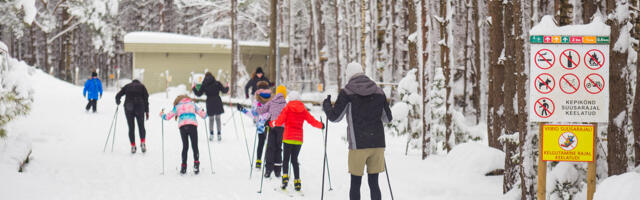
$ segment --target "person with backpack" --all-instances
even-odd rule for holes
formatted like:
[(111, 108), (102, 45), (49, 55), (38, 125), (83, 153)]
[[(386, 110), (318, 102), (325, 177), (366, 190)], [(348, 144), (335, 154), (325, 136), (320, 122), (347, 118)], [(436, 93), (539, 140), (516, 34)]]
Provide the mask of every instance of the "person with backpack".
[(207, 118), (207, 113), (196, 105), (191, 98), (186, 95), (180, 95), (173, 102), (174, 107), (170, 112), (166, 113), (161, 110), (160, 117), (164, 120), (170, 120), (175, 117), (178, 121), (178, 126), (180, 131), (182, 143), (182, 151), (181, 156), (182, 160), (180, 172), (182, 174), (186, 174), (187, 162), (187, 157), (189, 145), (189, 140), (191, 140), (191, 146), (193, 151), (194, 163), (194, 173), (199, 174), (199, 164), (200, 166), (199, 157), (197, 123), (196, 115), (200, 116), (203, 120)]
[(194, 86), (192, 90), (196, 96), (200, 97), (204, 94), (206, 94), (207, 98), (206, 102), (207, 114), (209, 116), (209, 120), (210, 140), (213, 140), (214, 136), (214, 132), (213, 130), (214, 124), (214, 120), (217, 125), (217, 138), (219, 142), (221, 139), (221, 121), (220, 116), (224, 111), (222, 102), (220, 96), (219, 92), (226, 93), (230, 90), (228, 86), (225, 87), (218, 81), (215, 78), (210, 72), (207, 72), (203, 81), (199, 89)]
[(97, 109), (97, 101), (102, 97), (103, 91), (102, 84), (100, 80), (97, 76), (97, 72), (92, 72), (91, 77), (91, 78), (86, 81), (84, 85), (83, 94), (84, 97), (88, 99), (88, 103), (85, 108), (87, 112), (92, 108), (93, 113), (96, 113)]
[[(284, 127), (274, 127), (269, 129), (267, 141), (267, 149), (265, 157), (266, 164), (265, 167), (265, 172), (264, 176), (268, 179), (273, 171), (276, 177), (281, 177), (282, 157), (282, 135), (284, 131)], [(260, 114), (269, 114), (267, 121), (272, 121), (276, 120), (279, 116), (281, 112), (286, 105), (287, 88), (281, 85), (276, 88), (276, 95), (269, 101), (261, 107), (257, 108), (257, 112)]]
[(289, 177), (288, 173), (289, 165), (289, 161), (291, 162), (294, 174), (294, 187), (296, 191), (301, 191), (301, 181), (299, 171), (298, 157), (303, 143), (303, 124), (306, 120), (311, 126), (321, 129), (325, 128), (325, 124), (317, 120), (309, 113), (307, 109), (301, 101), (298, 93), (294, 91), (289, 94), (289, 101), (275, 121), (271, 121), (270, 126), (273, 127), (280, 127), (284, 125), (283, 143), (284, 149), (282, 184), (281, 188), (285, 190), (289, 182)]
[[(259, 89), (258, 84), (259, 82), (263, 81), (267, 82), (269, 87), (274, 86), (264, 74), (262, 67), (258, 67), (254, 73), (252, 75), (250, 80), (245, 86), (245, 95), (247, 99), (250, 97), (250, 94), (255, 94), (255, 92)], [(251, 93), (249, 93), (249, 89), (251, 89)]]
[(266, 134), (268, 125), (267, 120), (269, 117), (269, 113), (265, 113), (261, 114), (256, 110), (261, 107), (268, 102), (271, 98), (271, 91), (269, 88), (269, 83), (265, 81), (261, 81), (257, 84), (258, 86), (258, 90), (256, 90), (251, 109), (250, 110), (243, 107), (242, 105), (238, 104), (237, 109), (241, 112), (253, 118), (256, 126), (256, 132), (258, 138), (257, 151), (257, 155), (255, 167), (259, 169), (262, 167), (262, 155), (266, 138)]
[(129, 138), (131, 146), (131, 153), (134, 154), (137, 150), (135, 140), (135, 127), (134, 120), (137, 121), (141, 143), (140, 146), (143, 153), (147, 151), (145, 140), (146, 136), (146, 132), (144, 124), (145, 116), (148, 121), (149, 117), (149, 100), (148, 102), (149, 95), (147, 90), (145, 86), (138, 80), (133, 80), (132, 82), (124, 86), (117, 94), (115, 98), (117, 106), (122, 102), (120, 100), (123, 95), (126, 96), (124, 104), (125, 114), (127, 121)]
[(366, 165), (369, 185), (372, 200), (381, 200), (381, 194), (378, 182), (378, 175), (385, 170), (385, 160), (384, 156), (385, 146), (385, 139), (383, 123), (389, 123), (392, 119), (392, 114), (384, 92), (376, 83), (364, 74), (361, 65), (355, 62), (348, 64), (345, 74), (349, 81), (347, 85), (341, 90), (335, 103), (331, 105), (331, 96), (328, 96), (323, 103), (323, 110), (331, 122), (339, 122), (346, 116), (348, 125), (347, 130), (347, 140), (349, 145), (348, 160), (349, 173), (351, 174), (351, 182), (349, 195), (351, 200), (359, 200), (361, 181)]

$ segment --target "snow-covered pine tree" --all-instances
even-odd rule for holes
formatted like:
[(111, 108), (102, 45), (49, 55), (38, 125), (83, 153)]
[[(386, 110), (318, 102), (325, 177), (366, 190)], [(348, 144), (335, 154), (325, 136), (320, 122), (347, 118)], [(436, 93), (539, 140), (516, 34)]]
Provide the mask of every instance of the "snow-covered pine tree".
[(405, 151), (406, 155), (410, 146), (417, 148), (420, 143), (418, 140), (422, 134), (421, 130), (422, 124), (420, 113), (421, 113), (421, 106), (422, 99), (418, 92), (419, 83), (416, 79), (416, 75), (417, 69), (413, 69), (408, 71), (404, 78), (398, 83), (398, 91), (401, 101), (394, 104), (391, 109), (395, 120), (385, 126), (394, 134), (400, 136), (405, 136), (406, 134), (407, 140)]
[(445, 151), (444, 146), (445, 142), (446, 127), (444, 122), (445, 118), (446, 110), (445, 102), (446, 90), (445, 79), (442, 67), (436, 67), (431, 85), (430, 91), (428, 96), (429, 100), (429, 106), (431, 107), (430, 128), (430, 132), (425, 135), (430, 138), (427, 149), (430, 154), (440, 153)]
[(27, 77), (28, 66), (23, 62), (8, 58), (8, 52), (6, 46), (0, 41), (0, 137), (6, 136), (5, 130), (3, 128), (7, 123), (16, 117), (28, 113), (30, 106), (33, 101), (33, 92), (30, 86), (26, 82), (25, 77)]

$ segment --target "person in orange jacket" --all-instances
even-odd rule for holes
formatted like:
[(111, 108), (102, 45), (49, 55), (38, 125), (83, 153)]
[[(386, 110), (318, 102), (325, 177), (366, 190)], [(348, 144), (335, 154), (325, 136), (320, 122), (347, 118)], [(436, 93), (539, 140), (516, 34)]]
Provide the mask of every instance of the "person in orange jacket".
[(303, 141), (303, 124), (305, 120), (314, 127), (324, 129), (325, 125), (321, 122), (317, 120), (309, 113), (307, 109), (301, 101), (299, 101), (299, 95), (296, 91), (289, 94), (289, 101), (280, 114), (276, 121), (271, 121), (270, 127), (279, 127), (284, 125), (283, 144), (284, 148), (282, 184), (282, 190), (286, 189), (289, 181), (288, 170), (290, 160), (293, 167), (294, 175), (294, 186), (296, 191), (301, 191), (301, 181), (299, 175), (299, 170), (298, 157)]

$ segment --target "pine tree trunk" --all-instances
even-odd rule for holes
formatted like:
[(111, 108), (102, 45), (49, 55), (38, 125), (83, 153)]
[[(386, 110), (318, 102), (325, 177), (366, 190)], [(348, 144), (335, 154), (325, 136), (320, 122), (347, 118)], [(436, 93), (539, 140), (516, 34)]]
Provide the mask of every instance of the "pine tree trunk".
[(489, 56), (489, 88), (488, 95), (489, 99), (488, 112), (488, 122), (489, 129), (488, 136), (489, 146), (499, 149), (502, 149), (498, 139), (504, 127), (500, 109), (504, 109), (503, 104), (503, 98), (504, 94), (502, 90), (504, 74), (504, 65), (498, 61), (504, 47), (503, 24), (502, 26), (503, 18), (503, 5), (501, 0), (490, 0), (488, 5), (489, 15), (493, 18), (489, 30), (490, 43)]
[(423, 135), (422, 146), (422, 157), (423, 161), (427, 157), (429, 152), (428, 145), (431, 141), (431, 134), (427, 134), (429, 131), (428, 122), (426, 117), (428, 114), (426, 108), (428, 104), (427, 92), (427, 88), (429, 80), (429, 76), (426, 75), (428, 59), (429, 53), (427, 48), (429, 36), (428, 32), (430, 27), (427, 26), (427, 20), (429, 15), (427, 15), (427, 4), (426, 0), (421, 0), (421, 18), (422, 40), (422, 58), (423, 60), (421, 73), (418, 77), (421, 81), (421, 90), (423, 102), (422, 107), (422, 121), (423, 125), (422, 130)]
[[(408, 16), (409, 30), (409, 34), (413, 34), (416, 33), (417, 35), (417, 21), (416, 8), (415, 1), (413, 0), (408, 0)], [(418, 39), (412, 40), (414, 41), (409, 40), (408, 44), (409, 52), (409, 62), (410, 68), (417, 68), (418, 66), (417, 40)]]
[(561, 26), (568, 25), (572, 23), (572, 14), (573, 8), (572, 6), (569, 2), (569, 0), (554, 0), (554, 17), (559, 26)]
[(270, 32), (269, 36), (270, 40), (269, 66), (269, 73), (268, 75), (275, 81), (277, 77), (276, 70), (276, 61), (277, 57), (276, 52), (278, 47), (276, 46), (277, 32), (277, 4), (278, 0), (271, 0), (270, 7), (271, 14), (270, 15)]
[(463, 67), (464, 65), (463, 72), (463, 94), (462, 101), (464, 102), (462, 106), (462, 112), (465, 116), (466, 114), (466, 109), (468, 105), (467, 101), (468, 93), (468, 82), (469, 78), (468, 74), (469, 60), (468, 51), (469, 47), (468, 43), (469, 37), (469, 28), (470, 22), (469, 7), (470, 3), (465, 0), (464, 3), (465, 13), (464, 11), (465, 19), (465, 23), (464, 25), (465, 29), (464, 33), (463, 52)]
[[(516, 37), (513, 32), (514, 26), (513, 27), (514, 21), (520, 20), (510, 17), (504, 17), (504, 27), (505, 49), (510, 49), (509, 51), (505, 51), (504, 70), (504, 93), (503, 97), (504, 107), (504, 113), (503, 115), (505, 119), (517, 119), (514, 108), (514, 102), (516, 95), (516, 79), (515, 75), (516, 71), (515, 60), (516, 49), (515, 42)], [(517, 180), (519, 174), (517, 164), (518, 166), (519, 161), (512, 158), (517, 154), (517, 145), (516, 141), (506, 140), (503, 143), (503, 149), (505, 153), (505, 161), (503, 181), (503, 193), (506, 193), (513, 188)], [(501, 136), (506, 136), (514, 134), (517, 132), (517, 120), (506, 120), (504, 130)], [(515, 8), (514, 7), (513, 2), (508, 2), (504, 4), (504, 13), (514, 13)]]
[(230, 95), (233, 97), (237, 97), (238, 95), (237, 89), (238, 67), (238, 52), (237, 25), (237, 0), (231, 0), (231, 29), (232, 51), (232, 59), (231, 64), (232, 62), (231, 73), (231, 84), (230, 82), (231, 91)]
[(516, 72), (516, 77), (517, 107), (517, 132), (519, 132), (519, 140), (518, 147), (519, 161), (518, 166), (521, 194), (521, 199), (526, 200), (528, 196), (533, 196), (535, 191), (530, 191), (527, 187), (527, 179), (525, 175), (524, 160), (525, 157), (524, 152), (525, 151), (524, 147), (528, 133), (527, 123), (528, 121), (527, 98), (527, 89), (528, 77), (526, 73), (525, 58), (525, 43), (524, 38), (527, 38), (523, 28), (524, 21), (526, 18), (523, 14), (523, 8), (520, 0), (514, 0), (513, 3), (514, 12), (513, 13), (514, 23), (515, 49), (514, 48), (515, 56), (514, 65)]
[(449, 45), (450, 43), (448, 39), (449, 33), (448, 23), (450, 23), (447, 18), (448, 6), (448, 0), (440, 0), (440, 17), (444, 20), (440, 24), (440, 39), (445, 43), (442, 45), (440, 45), (440, 61), (443, 68), (443, 74), (445, 78), (446, 95), (445, 100), (445, 106), (446, 110), (445, 119), (445, 125), (446, 129), (445, 134), (445, 148), (448, 152), (453, 148), (449, 142), (452, 135), (452, 128), (451, 126), (452, 122), (450, 97), (451, 91), (450, 83), (451, 81), (451, 69), (449, 57), (450, 52)]
[(472, 64), (474, 71), (473, 75), (471, 77), (474, 83), (473, 88), (472, 100), (474, 109), (475, 109), (476, 123), (480, 122), (482, 111), (480, 104), (480, 100), (482, 96), (481, 91), (481, 86), (482, 74), (481, 65), (482, 67), (481, 58), (482, 54), (480, 46), (480, 32), (481, 28), (479, 24), (479, 6), (477, 0), (471, 0), (472, 2), (473, 11), (472, 15), (474, 30), (474, 38), (473, 42), (474, 48), (473, 52), (474, 56), (474, 61)]
[[(635, 160), (634, 161), (634, 166), (640, 165), (640, 83), (640, 69), (640, 63), (638, 59), (640, 56), (640, 47), (636, 46), (635, 50), (636, 50), (637, 54), (636, 67), (637, 68), (636, 73), (635, 96), (634, 97), (633, 103), (632, 120), (633, 134), (634, 142), (633, 140), (634, 156)], [(640, 18), (635, 16), (632, 20), (634, 27), (632, 34), (633, 39), (640, 39)], [(636, 7), (640, 6), (640, 1), (636, 0), (632, 0), (631, 5)]]
[(336, 53), (336, 71), (337, 85), (339, 89), (342, 88), (342, 76), (341, 69), (342, 67), (340, 61), (340, 56), (341, 58), (340, 51), (340, 47), (341, 49), (340, 42), (340, 25), (339, 14), (340, 16), (338, 0), (334, 0), (334, 6), (335, 14), (334, 18), (336, 25), (335, 23), (335, 27)]
[[(616, 119), (622, 114), (624, 118), (627, 104), (627, 80), (623, 73), (624, 69), (626, 68), (628, 53), (624, 53), (614, 50), (615, 43), (616, 43), (620, 36), (620, 29), (624, 26), (620, 24), (614, 19), (606, 21), (611, 26), (610, 45), (610, 79), (611, 85), (615, 87), (610, 87), (609, 122), (607, 137), (608, 145), (607, 144), (608, 151), (607, 155), (608, 171), (609, 176), (619, 175), (626, 172), (627, 168), (627, 161), (626, 150), (627, 140), (624, 128), (626, 125), (626, 120), (623, 120), (623, 123), (617, 124)], [(616, 5), (616, 0), (606, 0), (607, 10), (607, 14), (611, 14), (615, 13)]]
[(582, 8), (583, 10), (582, 15), (583, 23), (586, 24), (590, 22), (591, 21), (591, 17), (596, 13), (597, 9), (597, 7), (594, 1), (596, 0), (583, 0), (583, 4)]

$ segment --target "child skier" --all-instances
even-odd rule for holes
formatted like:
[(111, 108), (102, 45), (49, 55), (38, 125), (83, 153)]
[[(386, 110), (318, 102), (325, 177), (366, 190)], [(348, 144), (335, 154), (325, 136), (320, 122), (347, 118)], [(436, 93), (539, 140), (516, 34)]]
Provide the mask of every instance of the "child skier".
[(224, 87), (220, 82), (215, 79), (211, 72), (207, 72), (200, 88), (198, 89), (195, 85), (191, 88), (195, 95), (199, 97), (206, 93), (207, 97), (206, 104), (207, 115), (209, 116), (209, 120), (210, 140), (213, 140), (214, 133), (213, 128), (215, 121), (217, 124), (217, 129), (218, 141), (222, 140), (221, 139), (221, 123), (220, 116), (224, 111), (221, 99), (219, 93), (226, 93), (230, 90), (228, 86)]
[(96, 72), (92, 72), (91, 78), (86, 81), (84, 87), (83, 92), (83, 96), (87, 98), (88, 99), (88, 103), (85, 108), (88, 113), (91, 108), (94, 114), (95, 112), (96, 114), (97, 101), (101, 98), (103, 93), (102, 84)]
[(261, 107), (268, 102), (271, 98), (271, 91), (269, 88), (269, 83), (265, 81), (259, 81), (257, 85), (258, 89), (255, 93), (255, 98), (252, 104), (251, 110), (248, 110), (238, 104), (238, 110), (248, 115), (253, 118), (257, 128), (256, 134), (258, 134), (257, 155), (256, 163), (255, 167), (259, 169), (262, 167), (262, 154), (266, 137), (267, 125), (268, 127), (267, 120), (269, 117), (269, 113), (259, 114), (256, 110)]
[(163, 110), (160, 115), (165, 121), (175, 117), (179, 122), (179, 128), (183, 145), (182, 152), (182, 161), (180, 173), (185, 175), (187, 164), (186, 165), (189, 142), (191, 139), (194, 159), (194, 171), (197, 175), (199, 172), (199, 157), (197, 129), (197, 122), (196, 115), (198, 115), (205, 120), (207, 116), (205, 111), (201, 109), (186, 95), (179, 95), (174, 101), (174, 106), (171, 112), (165, 114)]
[(272, 127), (276, 127), (284, 125), (283, 143), (284, 149), (284, 157), (282, 181), (282, 187), (283, 191), (287, 187), (289, 180), (288, 170), (289, 160), (291, 160), (295, 177), (294, 182), (295, 191), (301, 191), (301, 181), (299, 175), (299, 170), (298, 157), (303, 141), (303, 122), (306, 121), (311, 125), (317, 128), (324, 129), (325, 125), (321, 122), (317, 121), (307, 110), (303, 103), (299, 99), (299, 95), (296, 91), (289, 94), (289, 102), (282, 111), (276, 121), (272, 121), (270, 125)]
[[(280, 177), (281, 173), (282, 161), (282, 135), (284, 131), (284, 127), (274, 127), (269, 129), (267, 141), (267, 148), (265, 157), (266, 163), (265, 168), (265, 172), (264, 177), (269, 178), (271, 173), (274, 172), (276, 177)], [(275, 97), (261, 107), (257, 108), (257, 112), (260, 114), (268, 114), (269, 116), (268, 120), (273, 121), (277, 119), (280, 114), (282, 110), (286, 105), (287, 88), (281, 85), (277, 87)]]

